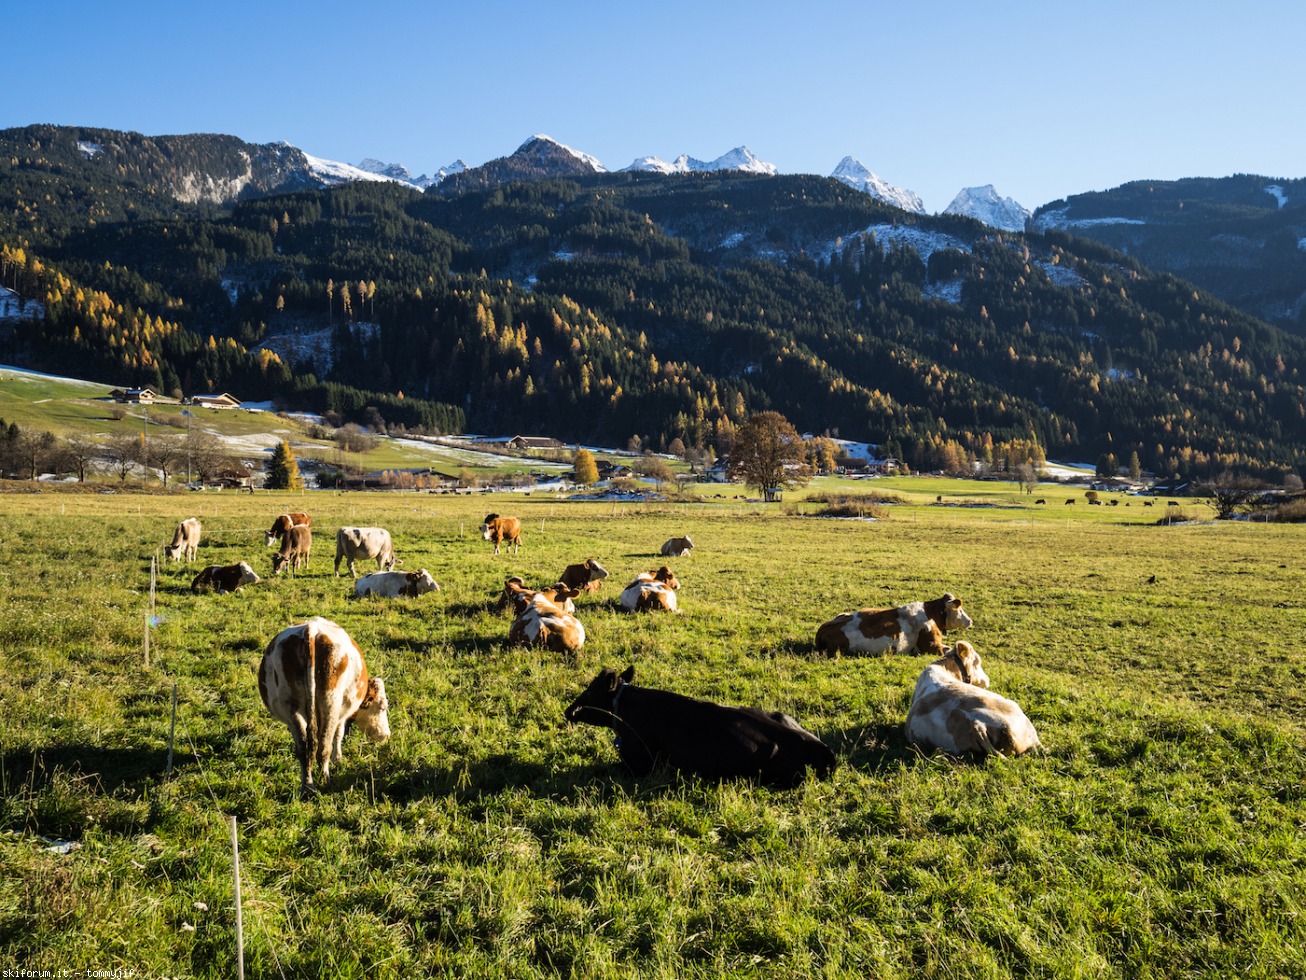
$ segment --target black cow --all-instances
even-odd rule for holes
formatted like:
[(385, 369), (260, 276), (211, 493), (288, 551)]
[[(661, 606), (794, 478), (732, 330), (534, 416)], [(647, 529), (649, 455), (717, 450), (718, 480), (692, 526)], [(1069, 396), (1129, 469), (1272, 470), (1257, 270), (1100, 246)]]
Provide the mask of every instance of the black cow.
[(757, 776), (767, 783), (789, 787), (801, 781), (810, 766), (819, 777), (830, 774), (837, 762), (832, 750), (788, 715), (747, 707), (725, 706), (660, 690), (633, 686), (633, 665), (619, 675), (613, 668), (605, 668), (564, 711), (565, 720), (609, 727), (618, 733), (617, 748), (623, 761), (635, 775), (647, 775), (660, 760), (679, 770), (710, 778)]

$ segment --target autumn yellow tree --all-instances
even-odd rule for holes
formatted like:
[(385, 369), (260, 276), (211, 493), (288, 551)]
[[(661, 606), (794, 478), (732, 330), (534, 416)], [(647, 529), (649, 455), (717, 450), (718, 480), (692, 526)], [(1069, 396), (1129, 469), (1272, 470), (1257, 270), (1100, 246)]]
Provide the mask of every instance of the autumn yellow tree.
[(592, 454), (589, 450), (582, 448), (577, 448), (573, 459), (574, 477), (576, 483), (587, 486), (597, 483), (599, 476), (596, 463)]
[(728, 471), (731, 478), (757, 488), (761, 492), (805, 485), (811, 479), (811, 470), (808, 464), (806, 447), (800, 435), (782, 414), (772, 411), (754, 414), (736, 431), (731, 451)]

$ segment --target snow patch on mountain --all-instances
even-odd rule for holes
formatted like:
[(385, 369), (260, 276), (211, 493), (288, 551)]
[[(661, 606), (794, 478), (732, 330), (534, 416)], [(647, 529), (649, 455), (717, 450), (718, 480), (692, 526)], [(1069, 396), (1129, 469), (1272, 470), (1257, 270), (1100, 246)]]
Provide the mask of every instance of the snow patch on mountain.
[(92, 159), (104, 150), (104, 146), (102, 144), (86, 141), (77, 141), (77, 149), (88, 159)]
[(1069, 208), (1060, 209), (1044, 212), (1033, 219), (1032, 230), (1042, 233), (1051, 230), (1067, 230), (1075, 228), (1084, 228), (1105, 225), (1146, 225), (1145, 219), (1118, 217), (1109, 217), (1074, 219), (1069, 218)]
[(1000, 196), (992, 184), (962, 189), (943, 213), (970, 217), (992, 227), (1013, 232), (1023, 231), (1031, 215), (1030, 211), (1011, 198)]
[(920, 197), (912, 191), (892, 185), (869, 170), (852, 156), (845, 156), (832, 173), (832, 177), (883, 202), (910, 212), (925, 213), (923, 202)]
[(517, 153), (521, 153), (529, 148), (534, 142), (543, 142), (548, 143), (569, 154), (589, 166), (597, 173), (606, 173), (607, 171), (603, 164), (596, 158), (564, 144), (544, 134), (535, 134), (518, 148)]
[(747, 146), (740, 146), (711, 161), (704, 161), (682, 154), (673, 162), (669, 163), (655, 156), (645, 156), (637, 159), (623, 171), (643, 171), (667, 174), (678, 174), (695, 172), (736, 171), (774, 176), (779, 172), (777, 166), (759, 159)]
[(365, 181), (382, 182), (386, 181), (399, 182), (396, 178), (367, 170), (348, 164), (328, 160), (314, 156), (305, 152), (304, 155), (311, 172), (326, 185), (334, 186), (354, 181)]
[(44, 305), (34, 300), (25, 299), (10, 289), (0, 286), (0, 324), (13, 324), (26, 320), (43, 320), (45, 315)]
[(1265, 192), (1276, 198), (1278, 209), (1282, 209), (1287, 204), (1288, 200), (1282, 187), (1277, 185), (1270, 185), (1264, 188)]
[(1085, 285), (1085, 281), (1077, 271), (1060, 264), (1056, 264), (1043, 260), (1036, 260), (1034, 264), (1046, 274), (1054, 285), (1066, 287), (1079, 287)]
[(460, 159), (445, 167), (439, 168), (434, 175), (421, 174), (415, 178), (405, 166), (395, 163), (387, 164), (374, 158), (366, 158), (357, 165), (358, 169), (408, 185), (424, 191), (430, 187), (438, 184), (451, 174), (461, 172), (467, 169), (465, 164)]
[(936, 282), (928, 282), (921, 293), (927, 298), (941, 300), (956, 305), (960, 305), (961, 301), (964, 282), (960, 277)]
[(934, 252), (945, 249), (954, 249), (969, 254), (972, 250), (968, 244), (952, 236), (940, 232), (928, 231), (912, 226), (883, 223), (869, 226), (861, 232), (847, 237), (840, 243), (832, 243), (822, 257), (829, 260), (859, 234), (873, 235), (878, 246), (883, 250), (894, 244), (909, 247), (916, 251), (925, 264)]

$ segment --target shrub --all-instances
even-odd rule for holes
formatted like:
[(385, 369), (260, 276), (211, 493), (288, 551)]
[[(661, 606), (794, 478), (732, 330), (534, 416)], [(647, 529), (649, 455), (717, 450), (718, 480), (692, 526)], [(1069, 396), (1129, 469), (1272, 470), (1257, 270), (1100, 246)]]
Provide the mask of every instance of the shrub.
[(1306, 521), (1306, 498), (1299, 498), (1285, 502), (1273, 509), (1268, 516), (1269, 520), (1279, 522), (1301, 522)]

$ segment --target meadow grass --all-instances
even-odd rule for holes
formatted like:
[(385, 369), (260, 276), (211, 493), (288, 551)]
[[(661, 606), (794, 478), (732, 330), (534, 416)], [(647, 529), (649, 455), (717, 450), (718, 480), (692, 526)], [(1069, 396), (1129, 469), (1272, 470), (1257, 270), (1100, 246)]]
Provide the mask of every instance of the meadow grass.
[[(1156, 509), (1061, 505), (1071, 491), (1041, 486), (1037, 508), (1010, 485), (877, 480), (908, 500), (874, 522), (820, 518), (726, 498), (678, 505), (574, 504), (532, 494), (466, 498), (421, 494), (0, 494), (0, 651), (0, 963), (30, 969), (135, 969), (138, 976), (232, 977), (236, 968), (227, 813), (236, 815), (241, 840), (247, 973), (252, 977), (553, 976), (600, 977), (1306, 977), (1303, 609), (1305, 528), (1233, 522), (1155, 527)], [(639, 684), (788, 712), (834, 747), (841, 761), (833, 777), (781, 792), (746, 781), (707, 783), (663, 770), (637, 780), (620, 768), (609, 731), (563, 723), (562, 709), (602, 666), (632, 665)], [(968, 632), (997, 690), (1023, 704), (1049, 751), (1043, 757), (977, 762), (918, 756), (901, 730), (923, 657), (819, 657), (811, 641), (820, 622), (844, 610), (939, 596), (957, 593), (977, 624)], [(394, 737), (382, 748), (351, 735), (332, 790), (302, 801), (288, 733), (259, 703), (255, 675), (266, 642), (285, 626), (319, 614), (343, 625), (387, 684)], [(612, 572), (605, 589), (578, 602), (589, 641), (575, 657), (511, 647), (492, 599), (510, 573), (541, 584), (591, 554)], [(407, 569), (428, 568), (443, 590), (416, 600), (353, 600), (350, 580), (331, 575), (334, 529), (344, 523), (388, 526)], [(659, 544), (688, 532), (695, 554), (675, 561), (682, 615), (632, 617), (616, 609), (616, 594), (637, 572), (660, 566)], [(313, 514), (316, 550), (306, 574), (272, 580), (262, 530), (289, 508)], [(205, 524), (198, 562), (162, 566), (148, 671), (141, 657), (151, 557), (186, 515)], [(188, 584), (199, 566), (247, 559), (266, 580), (235, 596), (191, 595)], [(525, 530), (520, 554), (495, 556), (475, 532), (486, 511), (519, 514)], [(164, 779), (173, 684), (180, 699), (174, 776)], [(1003, 507), (941, 506), (935, 497), (1003, 503)], [(57, 856), (42, 838), (77, 841), (82, 849)]]

